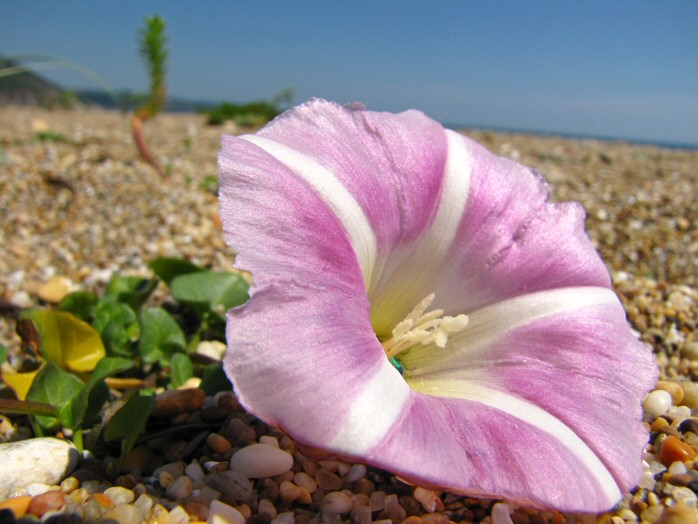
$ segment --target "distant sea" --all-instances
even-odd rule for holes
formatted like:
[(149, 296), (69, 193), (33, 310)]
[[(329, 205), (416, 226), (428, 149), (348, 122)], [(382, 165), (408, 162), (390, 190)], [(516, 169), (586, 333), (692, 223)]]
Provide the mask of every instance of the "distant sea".
[(502, 128), (498, 127), (447, 123), (441, 123), (444, 127), (455, 130), (470, 130), (487, 131), (503, 133), (526, 134), (544, 137), (555, 137), (584, 140), (597, 140), (607, 142), (622, 142), (637, 145), (643, 145), (654, 146), (671, 149), (694, 150), (698, 150), (698, 144), (659, 141), (624, 137), (617, 137), (598, 135), (577, 134), (571, 133), (547, 131), (539, 131), (527, 129)]

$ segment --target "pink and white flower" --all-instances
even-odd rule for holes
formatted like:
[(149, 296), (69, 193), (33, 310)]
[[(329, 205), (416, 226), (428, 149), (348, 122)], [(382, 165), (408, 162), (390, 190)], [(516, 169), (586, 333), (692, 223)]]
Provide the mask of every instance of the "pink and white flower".
[(267, 423), (287, 430), (298, 442), (383, 468), (417, 484), (478, 496), (503, 498), (519, 504), (579, 511), (600, 511), (612, 507), (641, 477), (641, 453), (648, 436), (641, 423), (641, 399), (657, 378), (652, 353), (633, 337), (604, 265), (585, 234), (583, 209), (576, 203), (550, 204), (548, 186), (536, 172), (496, 155), (414, 110), (391, 115), (314, 99), (287, 112), (254, 135), (224, 136), (219, 160), (221, 213), (228, 242), (238, 250), (236, 266), (254, 274), (250, 302), (229, 312), (226, 370), (243, 405)]

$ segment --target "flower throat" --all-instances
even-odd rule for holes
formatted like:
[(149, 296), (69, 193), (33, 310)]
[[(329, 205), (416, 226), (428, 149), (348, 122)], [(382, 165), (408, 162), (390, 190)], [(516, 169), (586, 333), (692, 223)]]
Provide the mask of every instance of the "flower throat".
[(462, 331), (468, 324), (469, 319), (464, 313), (456, 316), (443, 316), (444, 311), (440, 309), (428, 311), (436, 295), (432, 293), (418, 303), (405, 319), (398, 323), (392, 331), (392, 336), (381, 342), (387, 357), (400, 373), (404, 375), (404, 369), (397, 355), (418, 344), (427, 345), (432, 344), (445, 349), (449, 335)]

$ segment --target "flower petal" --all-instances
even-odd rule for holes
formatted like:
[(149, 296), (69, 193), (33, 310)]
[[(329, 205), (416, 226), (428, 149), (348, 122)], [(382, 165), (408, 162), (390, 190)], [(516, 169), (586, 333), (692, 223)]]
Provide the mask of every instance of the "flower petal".
[[(640, 478), (640, 456), (648, 435), (640, 422), (642, 415), (639, 401), (656, 379), (656, 368), (650, 352), (632, 336), (627, 326), (624, 312), (615, 294), (604, 288), (587, 287), (552, 290), (511, 299), (471, 313), (468, 329), (452, 337), (447, 348), (414, 347), (401, 359), (407, 370), (408, 382), (413, 389), (431, 395), (477, 400), (516, 416), (526, 411), (525, 405), (540, 410), (546, 416), (524, 421), (544, 431), (553, 427), (552, 420), (567, 428), (568, 435), (554, 435), (559, 441), (560, 452), (548, 460), (548, 475), (554, 475), (561, 467), (558, 462), (568, 460), (563, 449), (574, 449), (574, 439), (578, 440), (600, 460), (621, 492), (629, 491)], [(507, 399), (498, 405), (485, 401), (482, 396), (493, 395)], [(601, 478), (592, 468), (587, 467), (586, 477)], [(628, 409), (628, 399), (637, 399), (634, 409)], [(596, 509), (603, 510), (603, 497), (594, 499), (600, 505)], [(520, 471), (530, 471), (524, 461)], [(393, 434), (405, 433), (397, 428)], [(538, 446), (531, 440), (529, 447)], [(570, 500), (568, 508), (575, 507)]]

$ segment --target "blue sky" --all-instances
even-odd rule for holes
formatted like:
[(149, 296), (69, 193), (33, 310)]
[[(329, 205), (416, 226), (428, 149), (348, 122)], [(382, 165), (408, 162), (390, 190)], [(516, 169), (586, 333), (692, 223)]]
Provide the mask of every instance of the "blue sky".
[[(168, 82), (171, 95), (200, 99), (243, 101), (272, 97), (285, 87), (294, 87), (296, 103), (314, 95), (342, 102), (363, 101), (370, 109), (396, 111), (417, 107), (440, 121), (484, 126), (698, 144), (698, 1), (652, 1), (634, 0), (566, 2), (534, 0), (500, 1), (306, 1), (233, 1), (191, 0), (143, 1), (7, 0), (0, 2), (0, 55), (39, 53), (65, 58), (95, 71), (114, 87), (145, 91), (148, 82), (134, 41), (146, 15), (161, 14), (167, 23), (171, 52)], [(70, 71), (53, 69), (41, 73), (65, 85), (97, 87), (91, 81)]]

